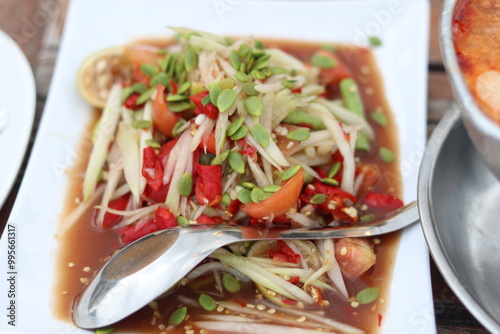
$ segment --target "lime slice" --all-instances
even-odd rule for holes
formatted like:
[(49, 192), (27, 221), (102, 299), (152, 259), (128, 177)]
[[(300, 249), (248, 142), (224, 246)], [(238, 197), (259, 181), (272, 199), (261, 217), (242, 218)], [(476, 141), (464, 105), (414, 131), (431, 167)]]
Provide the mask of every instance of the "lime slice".
[(93, 106), (99, 108), (104, 108), (110, 90), (113, 84), (117, 82), (129, 82), (132, 72), (132, 67), (128, 61), (123, 57), (124, 51), (124, 47), (112, 47), (114, 48), (105, 49), (92, 54), (83, 61), (77, 73), (77, 87), (79, 92), (83, 99)]

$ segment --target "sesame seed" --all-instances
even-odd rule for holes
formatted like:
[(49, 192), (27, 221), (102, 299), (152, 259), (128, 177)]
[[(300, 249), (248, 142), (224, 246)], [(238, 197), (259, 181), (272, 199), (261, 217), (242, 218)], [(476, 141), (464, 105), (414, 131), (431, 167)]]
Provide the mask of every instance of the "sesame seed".
[(86, 272), (90, 272), (90, 270), (91, 270), (89, 266), (87, 266), (83, 268), (83, 271)]
[(70, 263), (69, 261), (68, 266), (71, 268), (75, 266), (75, 263), (71, 262)]
[(193, 330), (188, 330), (187, 329), (186, 334), (195, 334), (195, 331)]
[(276, 296), (276, 292), (272, 290), (268, 290), (268, 294), (271, 296)]
[(297, 302), (296, 306), (297, 306), (298, 309), (304, 309), (305, 307), (305, 305), (301, 302)]
[(361, 210), (364, 211), (368, 210), (368, 206), (365, 204), (364, 203), (361, 207)]
[(312, 190), (315, 190), (315, 186), (311, 184), (310, 183), (307, 187)]
[(262, 311), (263, 310), (267, 307), (266, 306), (262, 304), (258, 304), (257, 307), (257, 309)]
[(268, 308), (267, 313), (272, 314), (276, 313), (276, 309), (272, 308), (270, 309), (269, 310)]
[(302, 316), (298, 318), (295, 320), (298, 322), (304, 322), (307, 318), (304, 316)]
[(185, 328), (184, 329), (188, 330), (192, 329), (192, 326), (191, 325), (187, 325), (183, 327)]
[(189, 282), (190, 281), (186, 278), (182, 278), (180, 282), (182, 286), (186, 286)]
[(262, 294), (257, 294), (256, 297), (256, 299), (262, 300), (264, 298)]
[(352, 93), (356, 93), (357, 91), (357, 86), (353, 85), (349, 87), (349, 91)]
[(200, 332), (200, 334), (208, 334), (208, 331), (205, 329), (201, 329)]
[(89, 278), (83, 277), (81, 279), (80, 277), (80, 282), (85, 284), (86, 283), (89, 281)]
[(374, 244), (380, 244), (381, 240), (378, 238), (374, 238), (373, 240)]
[(371, 70), (369, 66), (362, 66), (360, 69), (361, 73), (365, 75), (369, 74), (370, 72), (371, 74)]
[(303, 214), (306, 216), (309, 216), (313, 213), (311, 211), (307, 211)]
[(367, 95), (373, 95), (375, 90), (371, 87), (367, 87), (365, 91)]
[(253, 304), (250, 303), (246, 305), (248, 308), (253, 308), (257, 307)]
[(218, 308), (217, 309), (216, 308), (217, 312), (222, 312), (224, 309), (224, 307), (220, 305), (216, 307)]
[(153, 314), (156, 318), (160, 318), (161, 317), (161, 313), (159, 311), (155, 311)]
[(62, 291), (62, 294), (65, 295), (69, 292), (65, 290), (66, 291)]
[(327, 207), (329, 210), (333, 210), (336, 209), (336, 203), (332, 200), (330, 200), (327, 205)]
[(351, 303), (351, 307), (356, 308), (359, 306), (359, 302), (355, 301), (352, 301)]
[(292, 148), (294, 146), (294, 142), (292, 141), (288, 143), (286, 147), (288, 149)]
[(289, 280), (292, 278), (288, 275), (284, 275), (283, 278), (288, 281)]
[(327, 300), (323, 300), (323, 306), (327, 307), (328, 306), (330, 305), (330, 302)]
[(230, 310), (225, 310), (225, 312), (224, 313), (228, 315), (231, 315), (232, 313), (232, 311)]
[(379, 298), (379, 302), (382, 304), (383, 303), (385, 303), (385, 299), (381, 298)]
[(160, 324), (158, 327), (158, 329), (163, 330), (167, 329), (165, 328), (167, 327), (163, 324)]
[(346, 255), (348, 251), (346, 247), (344, 246), (342, 247), (341, 247), (340, 251), (340, 255), (343, 256), (345, 256)]

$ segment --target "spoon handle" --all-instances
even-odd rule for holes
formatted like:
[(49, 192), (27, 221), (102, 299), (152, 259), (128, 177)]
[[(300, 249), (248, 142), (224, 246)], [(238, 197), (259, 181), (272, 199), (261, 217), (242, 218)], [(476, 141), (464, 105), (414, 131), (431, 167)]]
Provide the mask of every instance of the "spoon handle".
[(243, 240), (289, 239), (314, 239), (374, 236), (394, 232), (419, 221), (418, 207), (415, 201), (385, 216), (361, 225), (349, 226), (327, 226), (311, 228), (307, 227), (291, 229), (287, 228), (266, 228), (251, 226), (232, 226), (218, 225), (210, 228), (220, 233), (216, 235), (229, 235), (233, 237), (234, 241)]

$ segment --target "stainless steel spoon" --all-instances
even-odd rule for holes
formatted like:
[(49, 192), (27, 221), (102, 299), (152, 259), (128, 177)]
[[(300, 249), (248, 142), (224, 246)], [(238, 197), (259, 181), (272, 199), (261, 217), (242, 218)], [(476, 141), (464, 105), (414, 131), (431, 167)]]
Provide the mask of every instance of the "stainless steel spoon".
[(375, 236), (399, 230), (419, 220), (416, 201), (385, 217), (360, 226), (338, 227), (329, 226), (311, 229), (306, 228), (294, 229), (263, 228), (219, 225), (215, 226), (201, 225), (190, 227), (182, 227), (159, 231), (141, 238), (118, 252), (111, 258), (76, 299), (73, 305), (73, 319), (76, 325), (83, 328), (96, 328), (113, 324), (143, 307), (173, 286), (198, 264), (215, 250), (230, 243), (245, 240), (282, 239), (314, 239)]

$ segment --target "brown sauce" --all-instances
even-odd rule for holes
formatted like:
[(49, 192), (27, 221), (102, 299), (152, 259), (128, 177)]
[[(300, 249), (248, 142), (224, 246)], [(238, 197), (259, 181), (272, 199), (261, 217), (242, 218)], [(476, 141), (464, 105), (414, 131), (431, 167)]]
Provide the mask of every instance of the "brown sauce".
[[(80, 158), (77, 163), (69, 172), (69, 187), (66, 198), (66, 209), (61, 218), (61, 232), (58, 236), (60, 246), (57, 261), (57, 282), (54, 290), (56, 316), (65, 321), (71, 322), (71, 308), (73, 300), (82, 290), (87, 282), (102, 266), (110, 255), (120, 246), (118, 236), (114, 231), (98, 232), (91, 224), (94, 213), (93, 209), (89, 209), (75, 224), (68, 228), (63, 225), (65, 218), (74, 210), (81, 195), (82, 178), (90, 151), (89, 134), (98, 117), (98, 111), (95, 111), (78, 150)], [(382, 170), (382, 176), (372, 191), (388, 192), (400, 198), (402, 186), (398, 163), (384, 163), (378, 154), (378, 147), (383, 146), (387, 147), (397, 154), (397, 130), (387, 102), (385, 98), (382, 81), (373, 56), (368, 49), (339, 46), (336, 54), (348, 65), (360, 87), (368, 119), (376, 134), (376, 142), (372, 144), (371, 153), (358, 153), (357, 156), (363, 161), (376, 163)], [(365, 329), (370, 333), (376, 333), (383, 324), (389, 298), (388, 292), (400, 236), (399, 232), (377, 238), (380, 242), (375, 247), (377, 262), (362, 279), (352, 279), (346, 280), (349, 296), (367, 286), (377, 286), (381, 288), (381, 295), (379, 301), (366, 305), (360, 305), (356, 308), (334, 296), (326, 296), (331, 306), (320, 309), (326, 312), (325, 316)], [(169, 315), (181, 304), (176, 297), (180, 294), (196, 301), (200, 291), (214, 291), (213, 276), (206, 276), (196, 280), (158, 301), (159, 317), (154, 317), (151, 307), (146, 307), (124, 320), (112, 326), (118, 331), (130, 331), (144, 333), (161, 333), (168, 324)], [(303, 60), (308, 60), (321, 45), (312, 43), (267, 41), (267, 46), (277, 46)], [(236, 296), (226, 294), (226, 298), (243, 300), (249, 303), (259, 304), (259, 300), (255, 300), (255, 286), (243, 283), (243, 288)], [(368, 115), (375, 110), (383, 110), (390, 121), (385, 127), (375, 124)], [(204, 310), (190, 308), (188, 325)], [(186, 333), (186, 329), (181, 327), (177, 330), (171, 330), (167, 333)], [(194, 328), (196, 333), (200, 333), (199, 329)]]
[(500, 88), (500, 57), (498, 51), (500, 43), (500, 3), (495, 0), (460, 0), (456, 5), (452, 23), (454, 44), (460, 68), (467, 86), (472, 94), (481, 110), (494, 121), (500, 124), (500, 96), (498, 92)]

